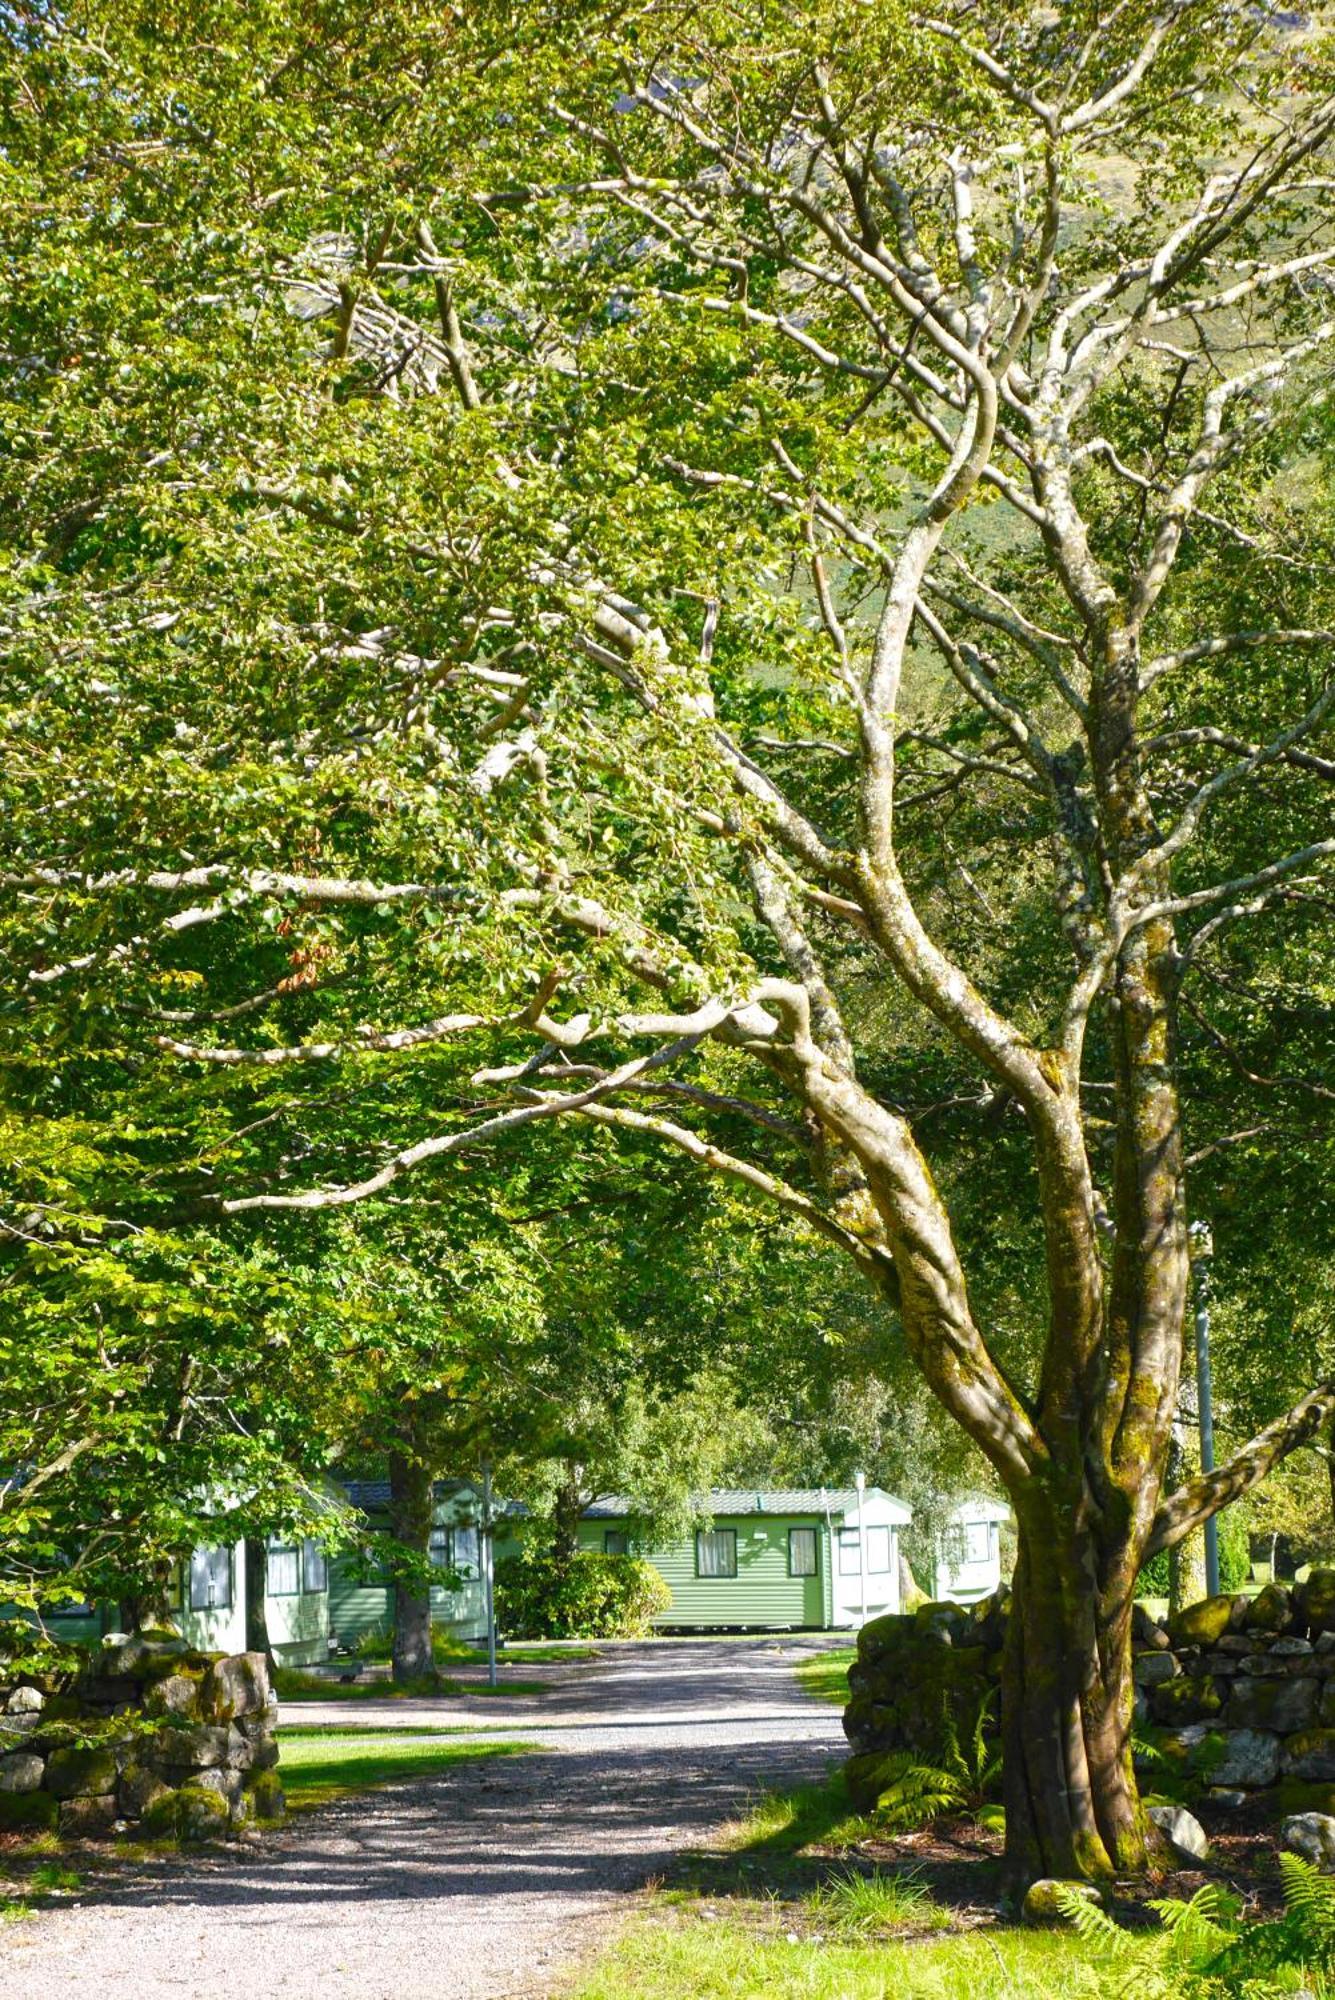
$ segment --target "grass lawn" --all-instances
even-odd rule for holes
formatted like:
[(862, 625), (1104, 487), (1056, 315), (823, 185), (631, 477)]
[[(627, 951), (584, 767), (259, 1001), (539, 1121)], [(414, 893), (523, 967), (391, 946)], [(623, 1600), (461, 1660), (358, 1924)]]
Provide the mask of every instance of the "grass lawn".
[(387, 1732), (383, 1731), (279, 1730), (279, 1774), (290, 1810), (301, 1811), (321, 1806), (350, 1793), (432, 1774), (461, 1761), (535, 1751), (539, 1746), (513, 1740), (469, 1739), (465, 1732)]
[(849, 1940), (834, 1929), (785, 1928), (787, 1916), (755, 1903), (742, 1915), (723, 1914), (703, 1904), (693, 1912), (660, 1909), (635, 1920), (619, 1940), (569, 1987), (567, 2000), (666, 2000), (800, 2000), (935, 2000), (1095, 2000), (1108, 1992), (1106, 1969), (1093, 1966), (1071, 1936), (1016, 1931), (896, 1941), (882, 1931)]
[[(1097, 1970), (1072, 1935), (994, 1927), (994, 1888), (966, 1910), (934, 1894), (923, 1865), (910, 1852), (877, 1866), (867, 1855), (878, 1829), (853, 1811), (837, 1771), (824, 1783), (760, 1797), (750, 1811), (724, 1829), (711, 1852), (684, 1858), (670, 1880), (600, 1956), (575, 1977), (563, 2000), (687, 2000), (909, 2000), (1093, 2000), (1107, 1992), (1106, 1967)], [(811, 1662), (804, 1675), (840, 1655)]]
[(847, 1646), (834, 1648), (802, 1661), (796, 1667), (797, 1678), (806, 1691), (819, 1698), (843, 1706), (848, 1702), (850, 1693), (847, 1681), (847, 1671), (856, 1658), (856, 1648)]

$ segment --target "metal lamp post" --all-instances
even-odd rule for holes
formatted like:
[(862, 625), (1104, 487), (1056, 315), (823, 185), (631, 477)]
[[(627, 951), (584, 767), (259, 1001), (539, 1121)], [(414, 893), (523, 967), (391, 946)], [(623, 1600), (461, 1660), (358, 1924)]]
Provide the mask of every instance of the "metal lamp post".
[(860, 1598), (860, 1626), (867, 1623), (867, 1564), (866, 1533), (864, 1516), (865, 1504), (865, 1474), (859, 1470), (854, 1476), (858, 1503), (858, 1531)]
[(497, 1639), (495, 1607), (492, 1516), (491, 1460), (487, 1459), (483, 1461), (483, 1503), (481, 1545), (488, 1660), (488, 1684), (494, 1688), (498, 1683), (497, 1670)]
[[(1210, 1349), (1209, 1344), (1210, 1324), (1209, 1277), (1213, 1250), (1212, 1233), (1207, 1223), (1198, 1221), (1191, 1224), (1189, 1231), (1191, 1262), (1194, 1279), (1194, 1326), (1201, 1471), (1206, 1474), (1215, 1468)], [(1208, 1596), (1219, 1595), (1221, 1586), (1217, 1518), (1212, 1515), (1204, 1525), (1206, 1587)]]

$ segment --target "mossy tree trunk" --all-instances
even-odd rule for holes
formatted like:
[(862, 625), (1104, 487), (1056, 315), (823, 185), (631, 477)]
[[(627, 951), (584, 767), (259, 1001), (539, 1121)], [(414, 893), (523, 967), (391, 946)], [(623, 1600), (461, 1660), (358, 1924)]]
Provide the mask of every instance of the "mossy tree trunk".
[(1096, 1582), (1101, 1560), (1091, 1538), (1054, 1533), (1052, 1519), (1040, 1517), (1021, 1530), (1003, 1672), (1003, 1771), (1008, 1875), (1020, 1886), (1039, 1877), (1080, 1878), (1135, 1872), (1145, 1864), (1144, 1822), (1131, 1760), (1130, 1728), (1133, 1697), (1130, 1642), (1131, 1595), (1125, 1562), (1118, 1566), (1124, 1579), (1109, 1596)]
[(434, 1664), (431, 1639), (430, 1585), (427, 1581), (433, 1506), (431, 1470), (421, 1459), (404, 1449), (389, 1455), (390, 1529), (396, 1548), (393, 1583), (394, 1619), (392, 1673), (395, 1683), (411, 1681), (432, 1672)]
[(244, 1544), (245, 1642), (247, 1651), (262, 1653), (272, 1674), (277, 1664), (272, 1648), (267, 1621), (267, 1549), (264, 1539), (257, 1537), (247, 1537)]

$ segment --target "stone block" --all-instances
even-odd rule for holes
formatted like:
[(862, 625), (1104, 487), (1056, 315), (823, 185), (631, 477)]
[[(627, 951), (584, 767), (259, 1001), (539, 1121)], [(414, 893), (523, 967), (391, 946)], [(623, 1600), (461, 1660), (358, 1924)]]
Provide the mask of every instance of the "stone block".
[(1177, 1677), (1180, 1671), (1177, 1660), (1171, 1652), (1161, 1651), (1146, 1651), (1133, 1657), (1132, 1674), (1134, 1683), (1139, 1687), (1155, 1687)]
[(239, 1812), (243, 1795), (243, 1774), (237, 1770), (211, 1770), (200, 1773), (194, 1783), (199, 1789), (212, 1792), (225, 1802), (230, 1819)]
[(112, 1831), (119, 1817), (119, 1810), (115, 1797), (110, 1795), (70, 1797), (61, 1802), (59, 1809), (58, 1829), (61, 1837), (67, 1839), (93, 1839), (106, 1838)]
[(1198, 1820), (1183, 1807), (1173, 1805), (1149, 1806), (1146, 1817), (1163, 1838), (1178, 1865), (1188, 1867), (1208, 1859), (1210, 1843)]
[(1286, 1775), (1308, 1782), (1330, 1782), (1335, 1780), (1335, 1729), (1315, 1728), (1290, 1737), (1283, 1747), (1283, 1768)]
[(1275, 1782), (1280, 1769), (1280, 1744), (1277, 1736), (1267, 1731), (1248, 1728), (1231, 1728), (1219, 1733), (1222, 1750), (1216, 1753), (1212, 1745), (1203, 1743), (1197, 1754), (1196, 1767), (1212, 1784), (1225, 1788), (1240, 1787), (1249, 1790), (1261, 1789)]
[(14, 1688), (8, 1696), (4, 1704), (5, 1716), (13, 1716), (37, 1714), (44, 1708), (46, 1697), (42, 1691), (30, 1685), (25, 1684)]
[(1175, 1646), (1214, 1646), (1229, 1630), (1237, 1599), (1230, 1595), (1221, 1595), (1207, 1598), (1193, 1605), (1185, 1607), (1169, 1621), (1169, 1635)]
[(1179, 1676), (1151, 1689), (1149, 1695), (1151, 1713), (1158, 1722), (1170, 1728), (1179, 1724), (1208, 1721), (1221, 1714), (1224, 1707), (1224, 1691), (1210, 1676), (1191, 1677)]
[(277, 1764), (279, 1759), (279, 1745), (267, 1723), (259, 1719), (253, 1719), (237, 1725), (241, 1734), (247, 1741), (250, 1753), (241, 1768), (266, 1769)]
[(63, 1799), (109, 1794), (114, 1788), (117, 1776), (116, 1756), (110, 1749), (68, 1746), (53, 1751), (46, 1763), (45, 1786), (56, 1798)]
[(1296, 1590), (1296, 1612), (1298, 1621), (1314, 1633), (1335, 1630), (1335, 1569), (1320, 1567), (1311, 1570), (1307, 1579)]
[(1258, 1678), (1239, 1676), (1231, 1684), (1227, 1713), (1230, 1726), (1265, 1729), (1285, 1737), (1311, 1728), (1316, 1718), (1318, 1684), (1310, 1678)]
[(865, 1661), (876, 1660), (902, 1643), (905, 1637), (912, 1633), (914, 1621), (911, 1615), (886, 1614), (866, 1623), (859, 1631), (857, 1642), (858, 1657)]
[(1319, 1812), (1307, 1812), (1288, 1816), (1281, 1824), (1278, 1844), (1282, 1850), (1293, 1853), (1327, 1870), (1335, 1868), (1335, 1817)]
[(1248, 1630), (1283, 1633), (1290, 1629), (1294, 1621), (1294, 1609), (1292, 1593), (1281, 1583), (1271, 1582), (1249, 1601), (1245, 1616), (1245, 1623)]
[(228, 1803), (216, 1790), (207, 1788), (200, 1784), (191, 1783), (179, 1787), (174, 1798), (174, 1830), (177, 1838), (184, 1842), (204, 1841), (221, 1837), (227, 1832), (230, 1816)]
[(246, 1782), (245, 1789), (256, 1818), (268, 1822), (278, 1822), (284, 1818), (286, 1811), (285, 1796), (277, 1770), (270, 1769), (250, 1774)]
[(1071, 1920), (1060, 1906), (1067, 1897), (1096, 1905), (1102, 1905), (1103, 1895), (1095, 1884), (1080, 1880), (1066, 1881), (1055, 1878), (1041, 1878), (1030, 1885), (1023, 1899), (1021, 1915), (1026, 1923), (1037, 1925), (1054, 1925), (1069, 1924)]
[(192, 1719), (198, 1716), (202, 1677), (173, 1671), (148, 1688), (144, 1704), (147, 1713), (155, 1715), (170, 1715)]
[(0, 1792), (15, 1794), (36, 1791), (41, 1786), (45, 1770), (45, 1759), (27, 1752), (15, 1752), (0, 1757)]
[(201, 1692), (201, 1709), (204, 1714), (217, 1721), (229, 1721), (270, 1711), (273, 1699), (265, 1657), (260, 1651), (218, 1659), (205, 1676)]
[(142, 1764), (131, 1763), (122, 1771), (117, 1790), (117, 1794), (123, 1815), (130, 1819), (144, 1819), (158, 1800), (169, 1794), (170, 1790), (160, 1776)]
[(1143, 1603), (1137, 1601), (1132, 1607), (1131, 1632), (1133, 1645), (1138, 1649), (1161, 1651), (1169, 1650), (1171, 1643), (1167, 1630), (1153, 1618)]
[(230, 1728), (225, 1724), (185, 1724), (173, 1723), (163, 1728), (144, 1751), (144, 1760), (155, 1770), (177, 1772), (226, 1766), (230, 1750)]

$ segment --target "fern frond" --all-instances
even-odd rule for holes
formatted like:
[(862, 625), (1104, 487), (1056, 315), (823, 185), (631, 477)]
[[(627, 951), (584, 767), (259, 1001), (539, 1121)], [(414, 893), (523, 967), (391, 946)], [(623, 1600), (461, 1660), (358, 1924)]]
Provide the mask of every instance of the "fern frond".
[(1132, 1941), (1099, 1904), (1086, 1896), (1077, 1887), (1054, 1883), (1053, 1901), (1060, 1914), (1069, 1922), (1082, 1943), (1108, 1957), (1123, 1958), (1132, 1947)]
[(1286, 1907), (1302, 1946), (1324, 1961), (1335, 1952), (1335, 1881), (1315, 1864), (1295, 1854), (1281, 1853), (1278, 1859)]

